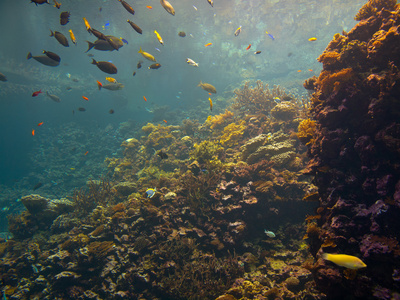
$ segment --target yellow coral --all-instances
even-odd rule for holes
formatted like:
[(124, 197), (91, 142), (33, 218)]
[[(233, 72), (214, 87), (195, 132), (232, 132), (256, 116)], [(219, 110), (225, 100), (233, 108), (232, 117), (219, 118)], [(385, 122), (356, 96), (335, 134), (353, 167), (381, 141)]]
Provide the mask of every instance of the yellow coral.
[(212, 117), (207, 118), (206, 122), (204, 123), (212, 129), (214, 129), (220, 127), (221, 127), (229, 121), (229, 123), (232, 119), (234, 115), (233, 112), (226, 110), (225, 111), (225, 112), (221, 114)]
[(156, 126), (153, 123), (149, 123), (141, 128), (143, 131), (148, 134), (148, 138), (146, 140), (145, 145), (149, 148), (157, 148), (157, 149), (170, 145), (174, 138), (171, 132), (171, 131), (176, 128), (172, 126), (166, 126), (160, 125), (160, 124)]
[(233, 123), (230, 124), (223, 129), (222, 135), (220, 139), (220, 144), (227, 147), (231, 147), (237, 144), (237, 142), (242, 136), (246, 127), (245, 125), (245, 121), (241, 121), (239, 124)]
[(307, 144), (311, 143), (315, 133), (316, 129), (316, 121), (308, 119), (304, 119), (306, 120), (301, 121), (298, 127), (298, 131), (297, 135), (300, 141), (305, 144), (307, 145)]

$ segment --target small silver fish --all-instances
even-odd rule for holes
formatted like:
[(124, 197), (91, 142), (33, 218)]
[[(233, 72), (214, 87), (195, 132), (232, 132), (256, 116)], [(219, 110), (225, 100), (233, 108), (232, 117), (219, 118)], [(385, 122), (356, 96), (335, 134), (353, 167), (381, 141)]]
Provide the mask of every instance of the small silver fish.
[(59, 103), (60, 101), (61, 103), (61, 99), (57, 96), (52, 94), (47, 93), (49, 92), (47, 90), (46, 93), (47, 97), (48, 97), (55, 102)]

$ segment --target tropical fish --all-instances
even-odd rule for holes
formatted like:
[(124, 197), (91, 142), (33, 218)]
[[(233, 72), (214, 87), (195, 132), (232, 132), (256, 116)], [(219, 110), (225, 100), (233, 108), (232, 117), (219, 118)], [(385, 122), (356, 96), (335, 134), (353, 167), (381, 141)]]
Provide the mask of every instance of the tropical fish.
[(92, 33), (91, 30), (92, 29), (89, 23), (85, 17), (83, 18), (86, 28), (86, 30), (91, 34)]
[(58, 62), (60, 62), (61, 59), (60, 56), (53, 52), (43, 50), (43, 54), (44, 54), (50, 58)]
[(251, 44), (250, 43), (246, 49), (247, 50), (249, 50), (251, 48)]
[(153, 7), (151, 6), (146, 6), (147, 8), (151, 10)]
[(41, 122), (37, 124), (37, 126), (41, 126), (45, 123), (43, 122)]
[(235, 30), (234, 35), (235, 36), (237, 37), (241, 32), (242, 26), (241, 26)]
[(49, 0), (31, 0), (31, 3), (35, 3), (36, 7), (38, 4), (45, 4), (43, 3), (51, 4), (47, 1)]
[(309, 41), (315, 41), (318, 39), (316, 37), (312, 37), (307, 40)]
[(61, 100), (58, 96), (54, 95), (48, 93), (48, 91), (46, 91), (46, 96), (48, 97), (55, 102), (59, 103), (60, 101), (61, 103)]
[(267, 32), (269, 31), (266, 31), (266, 34), (273, 40), (275, 40), (275, 37), (271, 34)]
[(52, 66), (54, 67), (59, 65), (60, 63), (60, 62), (51, 58), (47, 55), (36, 56), (32, 56), (31, 52), (29, 52), (27, 56), (27, 58), (28, 60), (32, 58), (41, 63), (48, 66)]
[(209, 97), (210, 109), (210, 111), (212, 111), (213, 105), (212, 99)]
[(203, 46), (208, 47), (212, 45), (212, 43), (208, 43)]
[(32, 129), (31, 134), (33, 137), (35, 135), (35, 131), (36, 130)]
[(152, 55), (148, 53), (143, 51), (141, 47), (140, 46), (140, 50), (137, 52), (139, 53), (145, 58), (151, 61), (157, 62), (156, 61), (156, 60), (153, 55)]
[(102, 86), (103, 86), (101, 82), (99, 81), (97, 81), (98, 89), (101, 90)]
[(254, 52), (254, 54), (260, 54), (261, 52), (262, 51), (258, 51)]
[(147, 101), (147, 100), (145, 96), (143, 96), (143, 97), (145, 101), (146, 103)]
[(367, 267), (367, 266), (363, 261), (358, 258), (354, 256), (342, 254), (335, 254), (323, 253), (321, 257), (325, 260), (331, 261), (337, 265), (351, 269), (358, 269), (362, 268)]
[(114, 83), (109, 83), (102, 86), (102, 88), (109, 90), (116, 91), (116, 90), (120, 90), (124, 88), (124, 85), (121, 83), (116, 82)]
[[(104, 51), (112, 51), (116, 49), (109, 43), (109, 41), (101, 39), (99, 39), (94, 42), (94, 43), (87, 41), (88, 45), (88, 49), (86, 52), (90, 51), (93, 48), (97, 50)], [(106, 36), (104, 37), (114, 41), (114, 46), (117, 45), (119, 49), (120, 48), (123, 46), (123, 42), (119, 39), (113, 36)]]
[(137, 69), (139, 69), (143, 66), (141, 64), (144, 62), (140, 60), (137, 64)]
[(86, 156), (89, 152), (90, 151), (87, 151), (83, 154)]
[(168, 157), (168, 156), (163, 150), (159, 150), (156, 154), (162, 159), (167, 159)]
[(112, 109), (110, 109), (109, 112), (109, 114), (114, 114), (115, 111)]
[(271, 231), (264, 230), (265, 234), (269, 237), (271, 238), (275, 238), (277, 236)]
[(96, 65), (100, 70), (106, 73), (111, 74), (116, 74), (117, 72), (117, 67), (113, 64), (109, 62), (103, 61), (98, 62), (94, 59), (92, 59), (92, 64)]
[(38, 91), (33, 92), (32, 97), (36, 97), (40, 94), (44, 92), (41, 91), (41, 89)]
[(106, 41), (106, 36), (101, 32), (93, 28), (90, 28), (90, 33), (91, 33), (99, 39)]
[(145, 193), (146, 193), (147, 197), (147, 198), (151, 198), (155, 195), (156, 191), (156, 188), (152, 189), (153, 188), (148, 188), (150, 189), (147, 189)]
[(279, 97), (275, 97), (273, 98), (274, 102), (278, 104), (279, 103), (281, 103), (281, 99)]
[(164, 9), (169, 13), (174, 16), (175, 15), (175, 11), (171, 4), (166, 0), (160, 0), (160, 2)]
[(71, 40), (76, 46), (77, 44), (76, 39), (74, 34), (71, 29), (69, 31)]
[(198, 67), (198, 63), (197, 63), (193, 60), (189, 58), (187, 58), (186, 61), (189, 65), (196, 67)]
[(161, 45), (162, 44), (163, 46), (164, 43), (162, 38), (159, 33), (155, 30), (154, 31), (155, 35), (156, 33), (157, 38)]
[(82, 96), (83, 99), (87, 101), (89, 101), (89, 98), (85, 96)]
[(0, 81), (6, 82), (7, 80), (6, 76), (4, 74), (0, 73)]
[(182, 31), (181, 30), (178, 34), (178, 36), (183, 37), (187, 36), (186, 35), (186, 33)]
[(156, 63), (151, 65), (147, 68), (152, 69), (158, 69), (162, 66), (160, 65), (162, 64)]
[(86, 109), (82, 107), (78, 107), (78, 111), (82, 112), (86, 111)]
[(54, 2), (54, 7), (57, 7), (55, 8), (60, 9), (61, 5), (61, 3), (56, 1), (57, 0), (53, 0)]
[(167, 124), (167, 120), (164, 119), (163, 122)]
[[(113, 48), (118, 51), (120, 47), (118, 43), (109, 37), (107, 36), (105, 36), (106, 41), (113, 47), (111, 48)], [(123, 44), (123, 43), (119, 38), (118, 40)]]
[(52, 37), (54, 36), (59, 43), (65, 47), (69, 47), (69, 44), (67, 38), (61, 33), (57, 31), (54, 31), (50, 30), (51, 32), (50, 36)]
[(136, 71), (135, 70), (132, 74), (132, 76), (135, 76), (136, 75)]
[(70, 13), (67, 11), (63, 12), (60, 15), (60, 24), (62, 25), (66, 25), (69, 21)]
[(197, 11), (198, 10), (196, 6), (193, 5), (193, 8)]
[(131, 26), (137, 33), (142, 34), (142, 29), (136, 24), (128, 19), (127, 21)]
[(110, 82), (113, 83), (117, 83), (117, 80), (111, 77), (106, 77), (105, 79)]
[(208, 3), (213, 7), (214, 2), (212, 1), (214, 0), (207, 0)]
[(133, 8), (126, 2), (123, 0), (118, 0), (123, 6), (127, 11), (133, 15), (135, 14), (135, 12)]
[(208, 91), (206, 92), (215, 93), (213, 94), (217, 93), (216, 88), (212, 85), (208, 83), (203, 83), (201, 80), (200, 83), (197, 85), (199, 86), (204, 90)]
[(128, 44), (128, 41), (125, 39), (121, 37), (120, 36), (121, 41), (126, 44)]

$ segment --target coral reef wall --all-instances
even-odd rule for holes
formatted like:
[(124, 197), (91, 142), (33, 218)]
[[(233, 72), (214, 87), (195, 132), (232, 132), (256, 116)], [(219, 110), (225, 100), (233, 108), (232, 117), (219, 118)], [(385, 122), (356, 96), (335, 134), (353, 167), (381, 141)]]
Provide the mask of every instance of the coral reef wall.
[[(318, 60), (323, 63), (323, 70), (318, 78), (314, 77), (306, 81), (304, 87), (313, 90), (311, 113), (316, 122), (315, 131), (307, 138), (308, 154), (311, 159), (308, 166), (309, 172), (315, 176), (314, 181), (318, 188), (320, 205), (317, 212), (320, 216), (308, 224), (307, 236), (312, 255), (318, 259), (312, 271), (318, 288), (331, 299), (349, 298), (354, 299), (398, 299), (400, 288), (400, 248), (398, 242), (400, 227), (400, 152), (400, 71), (400, 7), (395, 0), (371, 0), (361, 8), (355, 19), (360, 22), (348, 33), (336, 34)], [(368, 264), (366, 268), (354, 272), (327, 261), (322, 261), (321, 252), (350, 254), (358, 257)]]

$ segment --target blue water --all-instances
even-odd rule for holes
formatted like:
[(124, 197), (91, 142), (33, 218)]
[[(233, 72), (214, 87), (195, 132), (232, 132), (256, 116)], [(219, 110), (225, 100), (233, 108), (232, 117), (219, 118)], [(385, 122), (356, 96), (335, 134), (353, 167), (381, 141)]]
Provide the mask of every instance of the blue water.
[[(76, 0), (63, 2), (60, 10), (48, 4), (36, 6), (28, 0), (1, 0), (0, 5), (0, 72), (7, 76), (8, 82), (0, 82), (0, 184), (10, 188), (19, 183), (18, 188), (30, 189), (39, 180), (60, 182), (59, 178), (46, 178), (46, 171), (51, 165), (38, 164), (39, 159), (49, 164), (57, 160), (47, 159), (54, 151), (81, 157), (84, 152), (97, 153), (90, 162), (81, 164), (63, 162), (60, 166), (68, 173), (70, 168), (86, 168), (93, 177), (102, 176), (101, 171), (90, 172), (91, 164), (101, 164), (105, 158), (117, 155), (122, 139), (141, 133), (135, 132), (121, 134), (118, 130), (119, 124), (130, 120), (141, 126), (147, 122), (162, 122), (163, 116), (155, 120), (151, 110), (163, 106), (168, 124), (180, 124), (185, 118), (204, 120), (210, 113), (208, 109), (208, 94), (196, 85), (201, 81), (213, 84), (218, 91), (212, 114), (222, 112), (236, 89), (246, 80), (261, 80), (271, 85), (278, 84), (303, 94), (302, 84), (304, 80), (319, 73), (321, 67), (316, 59), (335, 33), (352, 28), (356, 22), (352, 18), (365, 1), (302, 1), (216, 0), (213, 8), (206, 1), (182, 0), (171, 1), (176, 11), (176, 16), (169, 15), (157, 1), (130, 1), (137, 13), (131, 16), (118, 1)], [(122, 37), (128, 41), (119, 51), (89, 51), (97, 61), (111, 61), (118, 67), (118, 74), (110, 75), (100, 71), (86, 54), (87, 46), (86, 40), (94, 42), (95, 38), (86, 31), (83, 16), (95, 28), (107, 35)], [(84, 138), (75, 142), (78, 149), (68, 152), (58, 140), (81, 131), (95, 136), (97, 131), (101, 135), (107, 126), (112, 126), (107, 139), (95, 141)], [(44, 48), (61, 56), (61, 65), (55, 68), (42, 65), (33, 59), (26, 60), (27, 52), (39, 56)], [(105, 84), (108, 75), (126, 86), (120, 91), (97, 90), (96, 79)], [(157, 70), (149, 70), (150, 63), (138, 53), (139, 47), (155, 56), (162, 67)], [(49, 37), (50, 29), (62, 32), (70, 42), (68, 49), (59, 44), (54, 37)], [(40, 89), (61, 97), (61, 103), (55, 103), (43, 94), (33, 98), (30, 94)], [(63, 27), (59, 22), (59, 14), (63, 11), (71, 11), (70, 22)], [(136, 33), (125, 20), (131, 19), (143, 29), (143, 36)], [(70, 41), (68, 29), (73, 30), (78, 42), (77, 47)], [(158, 42), (153, 30), (158, 30), (164, 41), (164, 46)], [(199, 64), (198, 68), (187, 65), (186, 58), (191, 58)], [(235, 38), (234, 31), (242, 25), (242, 32)], [(136, 66), (139, 60), (143, 60), (142, 68), (138, 70)], [(178, 36), (179, 30), (187, 33), (184, 38)], [(318, 37), (316, 42), (308, 42), (309, 37)], [(86, 112), (78, 112), (77, 107), (86, 107)], [(263, 51), (258, 56), (253, 53), (258, 50)], [(264, 32), (274, 35), (275, 41)], [(82, 96), (89, 97), (89, 102), (83, 100)], [(38, 122), (44, 122), (43, 126), (37, 127)], [(115, 114), (107, 113), (114, 108)], [(154, 8), (150, 10), (145, 5), (150, 5)], [(35, 136), (30, 135), (35, 128)], [(204, 47), (208, 42), (213, 45)], [(250, 43), (251, 49), (245, 50)], [(143, 95), (149, 100), (144, 102)]]

